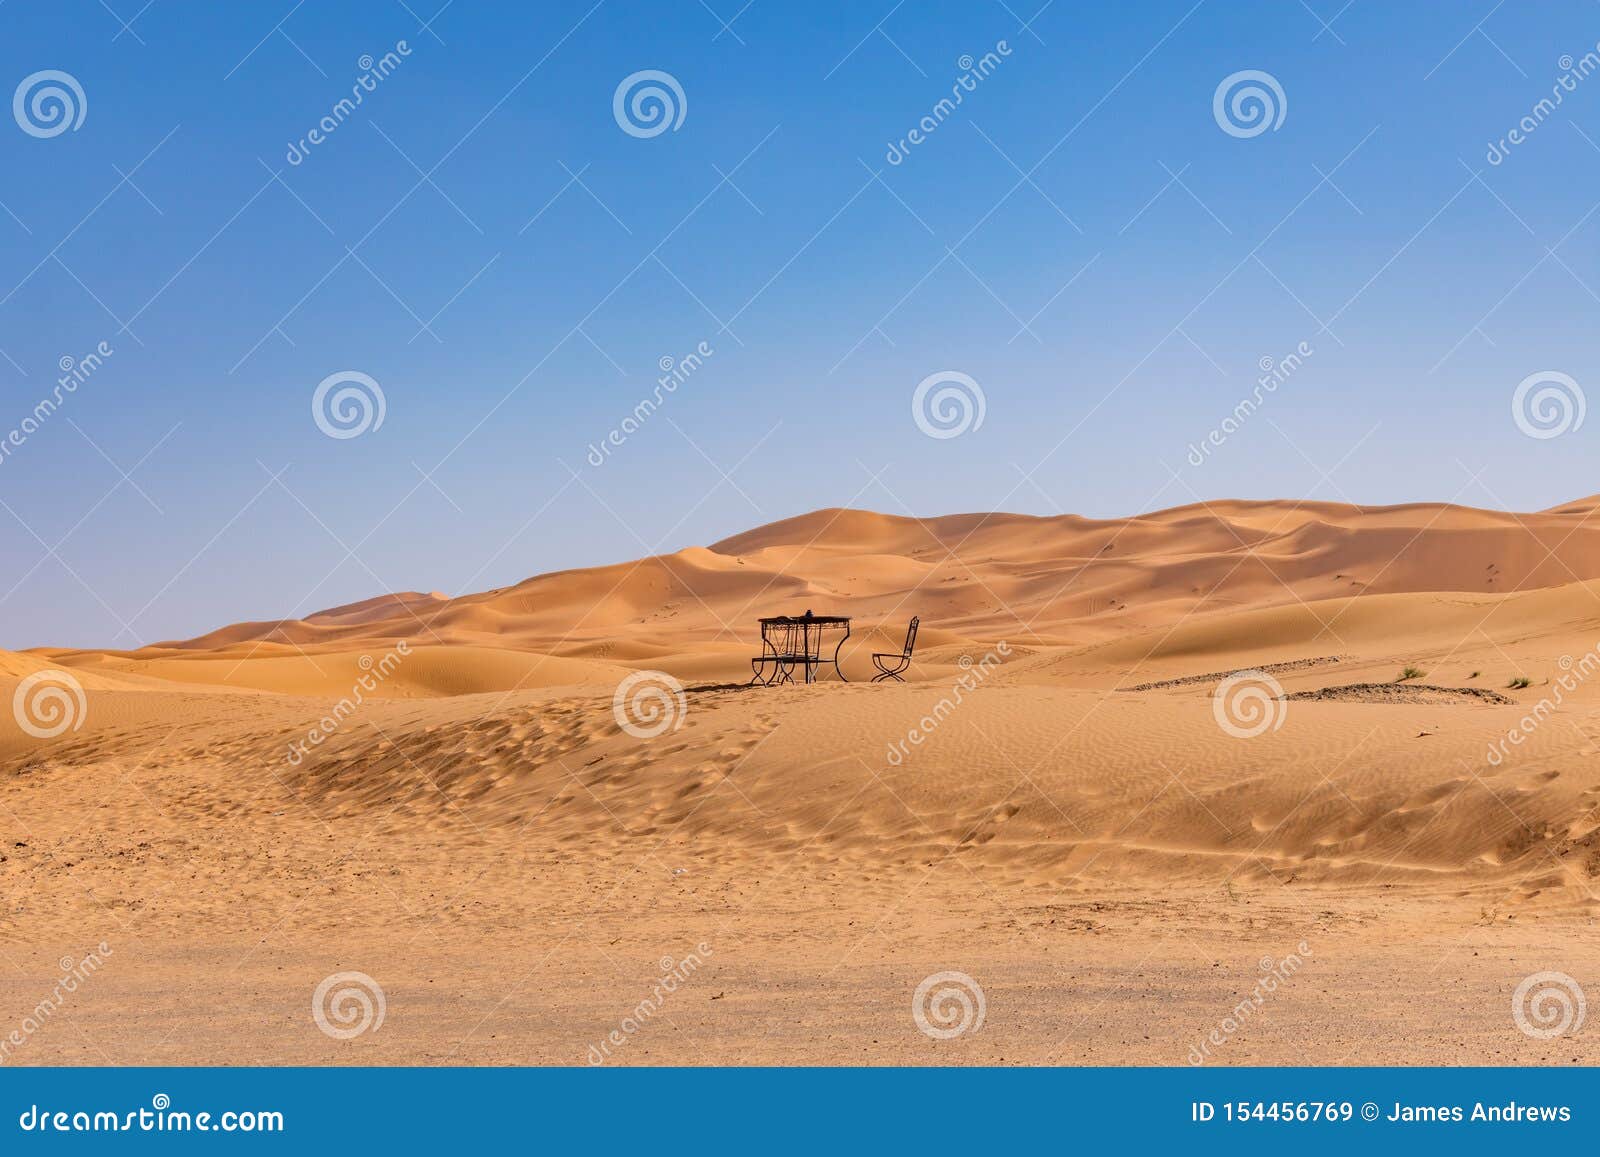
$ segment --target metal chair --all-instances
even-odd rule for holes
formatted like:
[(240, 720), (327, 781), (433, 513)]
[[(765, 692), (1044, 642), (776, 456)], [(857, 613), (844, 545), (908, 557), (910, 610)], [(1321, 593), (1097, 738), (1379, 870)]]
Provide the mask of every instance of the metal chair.
[(872, 663), (879, 673), (873, 677), (872, 683), (890, 679), (903, 682), (902, 673), (908, 669), (912, 658), (920, 617), (914, 617), (910, 620), (902, 652), (896, 653), (873, 653), (871, 657)]

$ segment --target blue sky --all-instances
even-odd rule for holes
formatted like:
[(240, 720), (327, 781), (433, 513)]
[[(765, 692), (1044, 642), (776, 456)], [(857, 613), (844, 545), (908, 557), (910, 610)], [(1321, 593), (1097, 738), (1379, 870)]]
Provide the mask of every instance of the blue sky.
[[(921, 515), (995, 509), (1108, 516), (1221, 497), (1455, 501), (1532, 510), (1593, 492), (1594, 424), (1534, 439), (1512, 419), (1517, 384), (1551, 370), (1593, 388), (1600, 224), (1600, 77), (1580, 78), (1495, 165), (1485, 155), (1600, 42), (1600, 8), (1588, 0), (1512, 6), (1354, 3), (901, 3), (505, 3), (429, 0), (193, 6), (173, 0), (13, 0), (0, 9), (0, 74), (9, 90), (43, 69), (70, 74), (87, 108), (78, 127), (42, 137), (0, 116), (0, 442), (53, 393), (61, 359), (114, 351), (0, 460), (0, 645), (137, 645), (239, 620), (297, 614), (391, 589), (483, 590), (538, 573), (704, 542), (819, 506), (850, 505)], [(384, 422), (352, 438), (327, 437), (310, 409), (319, 382), (346, 370), (368, 375), (384, 394)], [(683, 93), (682, 123), (655, 136), (626, 133), (612, 111), (619, 83), (643, 69), (669, 73)], [(910, 409), (919, 382), (951, 370), (983, 391), (983, 423), (953, 437), (927, 437)], [(1212, 100), (1223, 78), (1248, 69), (1270, 74), (1284, 94), (1281, 124), (1253, 136), (1224, 132)], [(597, 467), (588, 452), (657, 390), (658, 365), (702, 346), (714, 351)], [(1282, 360), (1305, 344), (1313, 352), (1196, 466), (1189, 452), (1255, 391), (1261, 359)], [(398, 63), (296, 164), (285, 156), (389, 52)], [(885, 158), (987, 52), (997, 61), (896, 165)]]

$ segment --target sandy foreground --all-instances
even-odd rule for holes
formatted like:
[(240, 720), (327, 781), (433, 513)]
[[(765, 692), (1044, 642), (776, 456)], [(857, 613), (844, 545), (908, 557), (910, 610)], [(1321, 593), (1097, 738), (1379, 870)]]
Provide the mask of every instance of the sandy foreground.
[[(926, 520), (827, 510), (657, 559), (540, 577), (480, 595), (393, 594), (293, 621), (249, 623), (135, 652), (0, 652), (0, 693), (36, 711), (0, 712), (0, 1043), (5, 1064), (751, 1064), (1600, 1064), (1583, 990), (1600, 992), (1595, 884), (1600, 860), (1600, 546), (1588, 501), (1525, 516), (1426, 504), (1363, 510), (1323, 503), (1216, 503), (1117, 521), (972, 515)], [(806, 610), (855, 618), (843, 663), (851, 684), (745, 688), (759, 615)], [(907, 684), (869, 684), (870, 652), (896, 650), (912, 613), (924, 628)]]

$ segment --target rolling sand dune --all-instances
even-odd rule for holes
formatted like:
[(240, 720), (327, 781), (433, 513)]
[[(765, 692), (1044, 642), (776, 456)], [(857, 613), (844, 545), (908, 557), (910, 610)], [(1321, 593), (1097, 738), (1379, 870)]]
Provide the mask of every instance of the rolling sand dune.
[[(32, 1008), (61, 958), (105, 941), (111, 963), (10, 1062), (585, 1063), (673, 962), (694, 954), (700, 971), (605, 1059), (621, 1063), (1183, 1063), (1261, 977), (1262, 959), (1303, 958), (1305, 975), (1207, 1055), (1214, 1063), (1596, 1063), (1593, 1033), (1530, 1037), (1511, 1018), (1512, 991), (1533, 972), (1595, 977), (1600, 828), (1600, 526), (1591, 498), (1529, 515), (1425, 504), (1362, 509), (1327, 503), (1217, 502), (1115, 520), (987, 514), (911, 519), (851, 510), (822, 510), (666, 556), (546, 575), (477, 595), (392, 593), (295, 619), (245, 623), (131, 652), (0, 652), (5, 695), (64, 670), (83, 688), (68, 728), (42, 739), (0, 713), (0, 873), (8, 892), (0, 1016)], [(757, 615), (807, 610), (855, 618), (843, 665), (852, 683), (747, 688)], [(332, 1040), (307, 1013), (317, 982), (341, 969), (370, 973), (387, 993), (387, 1023), (355, 1041)], [(948, 969), (968, 974), (986, 995), (986, 1024), (951, 1041), (919, 1032), (910, 1007), (919, 980)], [(907, 684), (869, 684), (871, 651), (896, 651), (912, 613), (923, 625)], [(664, 691), (645, 702), (613, 698), (629, 677)]]

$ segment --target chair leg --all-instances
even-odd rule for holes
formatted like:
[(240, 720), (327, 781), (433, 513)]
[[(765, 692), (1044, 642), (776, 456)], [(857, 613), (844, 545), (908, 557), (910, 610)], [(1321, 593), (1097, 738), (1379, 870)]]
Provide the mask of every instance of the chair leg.
[(872, 682), (891, 680), (904, 683), (901, 673), (908, 668), (909, 663), (904, 663), (892, 670), (874, 662), (880, 674), (873, 677)]

